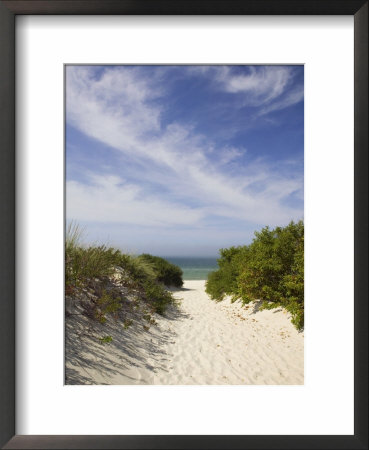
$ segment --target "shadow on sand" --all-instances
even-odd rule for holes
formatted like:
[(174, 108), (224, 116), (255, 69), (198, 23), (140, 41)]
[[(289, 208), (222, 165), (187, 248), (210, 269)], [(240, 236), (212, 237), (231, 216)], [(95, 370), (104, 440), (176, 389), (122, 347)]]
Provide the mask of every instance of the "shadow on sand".
[(194, 289), (181, 287), (177, 288), (179, 287), (171, 287), (167, 289), (171, 292), (177, 292), (192, 291), (196, 289)]
[[(126, 316), (116, 319), (109, 319), (105, 324), (101, 324), (82, 315), (74, 315), (66, 318), (65, 329), (65, 359), (66, 363), (65, 376), (65, 384), (71, 385), (100, 384), (116, 384), (120, 378), (125, 381), (117, 384), (135, 384), (139, 383), (150, 384), (150, 379), (138, 379), (130, 376), (135, 369), (142, 368), (147, 369), (149, 377), (154, 375), (157, 370), (168, 371), (167, 366), (169, 359), (164, 349), (165, 345), (174, 342), (176, 335), (170, 328), (168, 322), (168, 329), (162, 330), (156, 325), (151, 325), (149, 331), (143, 329), (146, 323), (138, 313), (134, 312), (131, 316), (133, 323), (129, 328), (124, 328), (124, 320)], [(168, 321), (188, 320), (189, 315), (182, 312), (180, 308), (170, 306), (164, 316)], [(104, 345), (99, 339), (105, 336), (112, 336), (112, 342)], [(98, 380), (114, 379), (113, 383)]]

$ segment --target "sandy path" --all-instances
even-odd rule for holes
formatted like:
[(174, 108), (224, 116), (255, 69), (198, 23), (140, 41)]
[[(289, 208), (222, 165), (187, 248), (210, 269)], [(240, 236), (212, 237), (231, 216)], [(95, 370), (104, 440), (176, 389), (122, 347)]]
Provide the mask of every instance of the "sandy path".
[(186, 290), (176, 293), (176, 297), (183, 298), (181, 307), (186, 317), (173, 324), (176, 334), (176, 339), (164, 347), (170, 359), (169, 372), (158, 373), (153, 380), (158, 384), (303, 384), (303, 335), (295, 330), (284, 312), (277, 310), (256, 312), (257, 305), (252, 305), (247, 308), (242, 308), (239, 302), (233, 304), (228, 300), (218, 303), (210, 300), (204, 291), (204, 281), (187, 281), (184, 286)]
[[(183, 290), (175, 292), (176, 297), (182, 299), (179, 311), (172, 310), (166, 317), (157, 316), (157, 325), (151, 327), (148, 333), (134, 327), (128, 330), (112, 330), (114, 343), (101, 349), (101, 345), (85, 342), (82, 364), (78, 354), (81, 345), (73, 349), (67, 346), (67, 371), (83, 374), (83, 383), (120, 384), (304, 384), (304, 364), (303, 333), (298, 333), (291, 323), (286, 313), (279, 309), (273, 310), (257, 311), (259, 305), (253, 304), (245, 308), (238, 302), (232, 304), (228, 299), (218, 303), (210, 300), (204, 290), (205, 281), (185, 281)], [(73, 351), (74, 358), (71, 363), (68, 353)], [(73, 383), (78, 383), (78, 377), (70, 377)]]

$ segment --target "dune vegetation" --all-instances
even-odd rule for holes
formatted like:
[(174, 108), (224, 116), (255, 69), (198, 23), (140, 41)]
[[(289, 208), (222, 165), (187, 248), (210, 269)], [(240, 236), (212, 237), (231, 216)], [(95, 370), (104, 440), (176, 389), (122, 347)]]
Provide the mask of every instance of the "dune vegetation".
[(82, 307), (83, 313), (104, 324), (109, 316), (122, 319), (125, 327), (130, 326), (131, 320), (124, 313), (127, 305), (131, 308), (142, 308), (147, 324), (154, 323), (152, 313), (164, 314), (169, 305), (176, 305), (177, 301), (167, 287), (172, 285), (180, 287), (183, 283), (181, 276), (182, 272), (178, 267), (160, 258), (149, 255), (135, 256), (123, 253), (119, 250), (103, 245), (82, 245), (81, 240), (82, 233), (78, 225), (71, 223), (68, 227), (66, 235), (65, 252), (65, 290), (66, 298)]
[(183, 284), (182, 278), (183, 274), (182, 270), (177, 266), (160, 257), (147, 254), (143, 254), (138, 257), (140, 261), (145, 262), (152, 265), (155, 274), (156, 280), (162, 283), (167, 286), (181, 287)]
[(233, 301), (239, 300), (246, 304), (254, 300), (262, 301), (261, 309), (271, 309), (281, 306), (291, 313), (293, 323), (298, 330), (302, 330), (304, 325), (304, 224), (302, 220), (296, 223), (292, 222), (285, 227), (277, 227), (273, 229), (266, 227), (255, 233), (255, 237), (250, 245), (226, 248), (220, 250), (220, 257), (217, 261), (219, 269), (209, 274), (206, 286), (206, 291), (211, 298), (217, 301), (223, 300), (227, 296), (231, 296)]

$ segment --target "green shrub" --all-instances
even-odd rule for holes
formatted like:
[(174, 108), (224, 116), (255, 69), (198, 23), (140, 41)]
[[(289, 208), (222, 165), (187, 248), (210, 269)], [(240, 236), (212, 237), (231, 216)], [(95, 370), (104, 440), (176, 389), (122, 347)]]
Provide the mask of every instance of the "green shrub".
[(125, 319), (123, 323), (123, 325), (124, 329), (128, 329), (133, 323), (133, 320), (131, 319)]
[(226, 284), (221, 271), (217, 270), (209, 273), (205, 289), (208, 295), (214, 300), (219, 301), (223, 300), (226, 294)]
[(304, 225), (301, 221), (297, 223), (292, 222), (284, 228), (278, 227), (272, 230), (267, 227), (256, 233), (253, 241), (249, 246), (235, 247), (220, 250), (221, 257), (218, 261), (219, 269), (209, 275), (206, 285), (206, 290), (210, 297), (216, 300), (222, 300), (225, 295), (231, 295), (233, 299), (241, 299), (244, 304), (256, 299), (263, 300), (263, 308), (273, 308), (281, 305), (292, 314), (292, 323), (299, 329), (303, 329), (304, 319)]
[(151, 265), (154, 271), (155, 278), (158, 282), (162, 283), (167, 286), (181, 287), (183, 284), (182, 276), (183, 274), (182, 270), (177, 266), (160, 257), (147, 254), (143, 254), (138, 257), (139, 260), (147, 263)]
[(154, 311), (161, 315), (163, 315), (165, 311), (170, 304), (175, 304), (174, 298), (171, 293), (166, 290), (161, 284), (149, 281), (144, 282), (144, 288), (145, 296), (149, 304), (153, 307)]
[(218, 270), (212, 272), (208, 275), (208, 279), (206, 283), (206, 291), (212, 299), (219, 301), (223, 300), (226, 295), (231, 295), (233, 296), (237, 287), (237, 278), (240, 272), (242, 265), (248, 251), (247, 247), (231, 247), (228, 249), (220, 249), (220, 257), (217, 261), (219, 268)]
[(102, 323), (106, 323), (106, 314), (116, 314), (120, 310), (122, 306), (120, 298), (113, 295), (105, 290), (103, 290), (102, 293), (96, 302), (96, 306), (95, 317)]
[[(85, 246), (81, 244), (82, 230), (74, 223), (70, 223), (67, 229), (65, 247), (65, 287), (67, 295), (72, 295), (74, 291), (92, 287), (97, 298), (90, 310), (91, 316), (102, 323), (106, 322), (106, 314), (112, 314), (118, 319), (118, 312), (122, 306), (121, 295), (118, 291), (114, 292), (109, 285), (112, 281), (111, 276), (120, 268), (123, 282), (134, 295), (141, 291), (143, 301), (147, 301), (156, 312), (163, 314), (167, 306), (174, 303), (174, 299), (161, 283), (168, 285), (182, 286), (182, 272), (180, 268), (161, 258), (145, 254), (137, 257), (123, 253), (117, 249), (109, 248), (104, 245), (96, 246)], [(126, 321), (123, 326), (128, 327), (131, 323)]]
[(249, 247), (249, 257), (237, 280), (237, 288), (236, 295), (245, 303), (255, 299), (263, 300), (268, 308), (283, 306), (291, 313), (293, 324), (300, 330), (303, 326), (304, 304), (304, 226), (302, 220), (296, 224), (292, 222), (284, 228), (278, 227), (272, 230), (267, 227), (255, 234), (256, 238)]
[(118, 261), (117, 265), (125, 270), (128, 275), (132, 277), (136, 281), (142, 281), (146, 279), (153, 279), (157, 276), (153, 266), (150, 262), (145, 260), (140, 257), (130, 255), (121, 253)]
[(287, 308), (292, 315), (292, 322), (298, 329), (302, 329), (304, 326), (304, 236), (302, 236), (297, 247), (290, 273), (284, 276), (283, 283), (286, 294), (287, 304)]
[(112, 336), (103, 336), (105, 337), (100, 337), (99, 340), (101, 344), (108, 344), (112, 342), (113, 340)]

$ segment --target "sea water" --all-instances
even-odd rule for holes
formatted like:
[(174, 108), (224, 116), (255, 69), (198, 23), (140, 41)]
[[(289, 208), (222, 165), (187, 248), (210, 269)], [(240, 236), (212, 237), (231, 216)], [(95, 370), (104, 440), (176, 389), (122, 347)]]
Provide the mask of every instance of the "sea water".
[(206, 280), (209, 273), (218, 269), (216, 257), (165, 257), (165, 259), (181, 268), (183, 272), (183, 280)]

